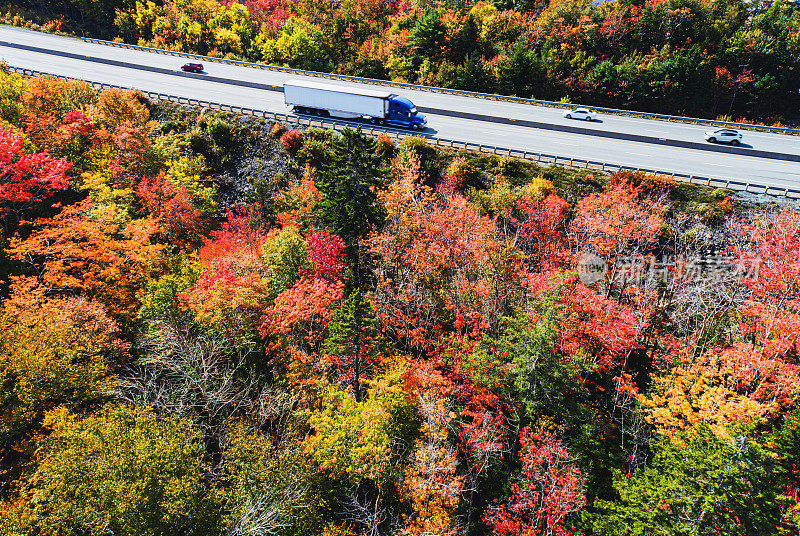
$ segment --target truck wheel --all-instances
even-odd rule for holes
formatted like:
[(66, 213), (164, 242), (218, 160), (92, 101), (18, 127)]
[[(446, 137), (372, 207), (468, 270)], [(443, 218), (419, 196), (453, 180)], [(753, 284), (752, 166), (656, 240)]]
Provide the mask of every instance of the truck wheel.
[(412, 124), (411, 128), (412, 128), (413, 131), (419, 131), (420, 129), (419, 125), (417, 124)]

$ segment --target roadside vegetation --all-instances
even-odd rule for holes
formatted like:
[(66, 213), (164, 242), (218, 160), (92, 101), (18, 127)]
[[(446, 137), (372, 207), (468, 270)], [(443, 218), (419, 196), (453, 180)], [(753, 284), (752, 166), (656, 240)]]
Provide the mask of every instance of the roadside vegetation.
[(250, 0), (239, 2), (208, 0), (109, 0), (90, 2), (82, 0), (14, 0), (0, 4), (4, 22), (167, 49), (330, 72), (459, 89), (672, 114), (780, 125), (797, 125), (800, 106), (800, 7), (793, 1), (755, 2), (743, 0), (637, 0), (594, 3), (588, 0), (453, 1), (367, 0), (328, 1)]
[(791, 206), (752, 205), (725, 191), (699, 188), (633, 172), (604, 175), (538, 166), (510, 158), (437, 150), (420, 138), (367, 137), (358, 131), (297, 130), (248, 118), (149, 102), (139, 93), (0, 72), (0, 535), (391, 535), (709, 535), (796, 534), (800, 526), (798, 451), (800, 444), (798, 337), (800, 330), (800, 212)]

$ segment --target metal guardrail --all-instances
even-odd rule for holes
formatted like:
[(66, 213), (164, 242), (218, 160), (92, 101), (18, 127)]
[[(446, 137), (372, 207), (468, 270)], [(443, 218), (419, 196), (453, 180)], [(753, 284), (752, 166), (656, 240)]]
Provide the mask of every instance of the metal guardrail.
[[(396, 140), (401, 140), (407, 137), (423, 137), (432, 142), (437, 146), (518, 158), (527, 161), (547, 165), (559, 165), (577, 169), (612, 173), (627, 170), (668, 177), (675, 180), (701, 186), (722, 188), (759, 194), (778, 195), (793, 198), (800, 198), (800, 189), (774, 187), (767, 185), (758, 185), (741, 181), (699, 176), (576, 158), (449, 139), (422, 135), (418, 133), (412, 134), (392, 128), (379, 128), (369, 125), (359, 125), (365, 133), (374, 136), (385, 134)], [(259, 117), (296, 126), (326, 128), (338, 131), (353, 127), (355, 123), (331, 118), (315, 119), (280, 113), (155, 92), (141, 91), (149, 98), (181, 104)], [(25, 76), (46, 76), (66, 80), (75, 80), (85, 82), (97, 89), (109, 88), (126, 89), (137, 89), (130, 87), (91, 81), (18, 67), (8, 66), (11, 70)]]
[(362, 77), (297, 69), (258, 63), (195, 54), (91, 38), (80, 37), (85, 42), (175, 56), (193, 59), (295, 74), (299, 75), (410, 89), (424, 91), (464, 96), (500, 101), (559, 108), (564, 109), (578, 107), (587, 107), (597, 111), (610, 114), (692, 124), (708, 125), (717, 127), (742, 129), (789, 135), (800, 135), (800, 129), (730, 122), (707, 119), (635, 111), (525, 98), (412, 84)]

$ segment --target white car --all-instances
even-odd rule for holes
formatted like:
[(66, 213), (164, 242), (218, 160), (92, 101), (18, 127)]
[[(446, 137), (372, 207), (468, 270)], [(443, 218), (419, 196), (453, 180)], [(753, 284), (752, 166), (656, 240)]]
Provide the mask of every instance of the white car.
[(565, 111), (563, 116), (568, 119), (580, 119), (588, 121), (593, 121), (597, 119), (597, 113), (589, 109), (585, 108), (577, 108)]
[(718, 129), (720, 130), (706, 132), (704, 136), (707, 141), (713, 143), (725, 143), (733, 145), (739, 145), (742, 140), (742, 134), (735, 130), (731, 129)]

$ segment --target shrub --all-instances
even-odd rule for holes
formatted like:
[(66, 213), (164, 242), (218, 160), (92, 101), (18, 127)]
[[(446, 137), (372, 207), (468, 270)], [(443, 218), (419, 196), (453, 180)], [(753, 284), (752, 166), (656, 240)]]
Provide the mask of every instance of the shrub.
[(319, 166), (324, 156), (326, 148), (322, 141), (306, 138), (302, 146), (297, 153), (297, 158), (302, 161), (307, 163), (315, 167)]
[(326, 146), (335, 139), (338, 138), (338, 134), (333, 131), (327, 129), (321, 128), (310, 128), (304, 132), (304, 136), (309, 139), (314, 139), (312, 140), (318, 141), (326, 145)]
[(445, 183), (447, 187), (454, 189), (460, 189), (466, 186), (477, 187), (480, 182), (480, 174), (476, 168), (463, 156), (459, 156), (452, 161), (445, 172)]
[(394, 143), (390, 137), (385, 133), (381, 133), (376, 140), (376, 147), (375, 151), (377, 155), (386, 158), (391, 158), (394, 152)]
[(235, 140), (235, 136), (233, 126), (228, 122), (218, 118), (216, 118), (208, 123), (208, 132), (215, 145), (224, 150), (229, 150), (233, 147)]
[(430, 145), (426, 139), (421, 137), (410, 136), (403, 139), (400, 144), (399, 149), (401, 156), (414, 156), (418, 158), (420, 163), (420, 169), (427, 183), (432, 186), (438, 182), (440, 175), (440, 171), (436, 162), (437, 156), (436, 149)]
[(435, 153), (435, 150), (433, 149), (425, 138), (414, 136), (408, 136), (403, 139), (400, 144), (400, 150), (401, 152), (414, 154), (420, 158), (431, 155), (431, 153)]
[(277, 138), (281, 137), (288, 129), (285, 123), (274, 123), (270, 131), (271, 135)]
[(533, 202), (542, 200), (553, 191), (553, 185), (545, 179), (536, 178), (524, 186), (512, 186), (501, 180), (485, 191), (471, 190), (469, 196), (470, 200), (477, 205), (483, 214), (503, 215), (505, 211), (515, 209), (523, 198)]
[(528, 180), (525, 171), (523, 161), (512, 157), (502, 157), (497, 165), (496, 171), (498, 175), (504, 179), (512, 186), (519, 186), (523, 184)]
[(209, 153), (207, 140), (203, 136), (201, 132), (196, 129), (188, 134), (187, 139), (187, 143), (189, 147), (195, 154), (204, 155)]
[(676, 187), (676, 182), (674, 178), (663, 175), (645, 174), (647, 173), (631, 170), (623, 170), (613, 173), (609, 179), (611, 183), (626, 183), (634, 187), (639, 187), (643, 193), (659, 193), (670, 192)]
[(280, 137), (280, 141), (283, 145), (289, 152), (294, 153), (298, 151), (302, 147), (303, 143), (303, 133), (297, 129), (293, 129), (286, 132)]

